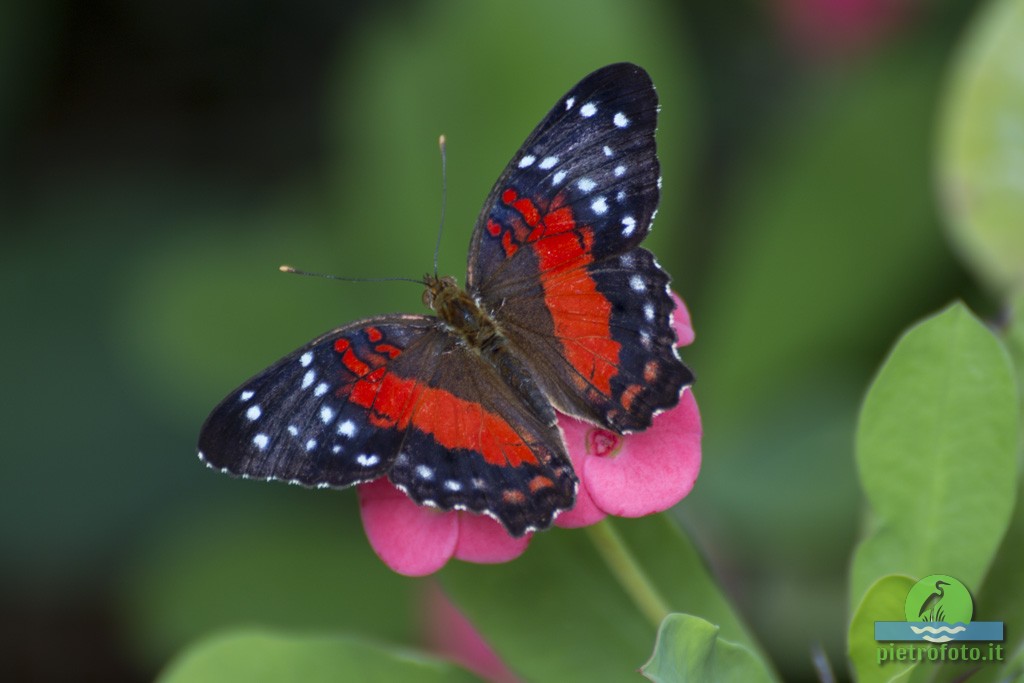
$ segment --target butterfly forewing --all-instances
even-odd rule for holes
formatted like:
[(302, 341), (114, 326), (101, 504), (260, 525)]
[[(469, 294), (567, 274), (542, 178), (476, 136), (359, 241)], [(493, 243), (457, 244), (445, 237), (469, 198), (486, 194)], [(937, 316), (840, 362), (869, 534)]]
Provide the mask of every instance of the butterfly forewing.
[(435, 317), (411, 316), (385, 316), (358, 322), (329, 332), (271, 366), (231, 393), (211, 414), (201, 430), (199, 445), (200, 457), (211, 466), (237, 476), (281, 480), (308, 486), (343, 487), (380, 477), (387, 472), (400, 446), (402, 434), (393, 429), (383, 429), (371, 424), (365, 396), (389, 363), (419, 342), (438, 326)]
[(565, 95), (532, 133), (496, 183), (477, 222), (469, 257), (469, 286), (493, 314), (524, 359), (531, 364), (540, 386), (560, 410), (622, 432), (645, 429), (655, 413), (676, 405), (681, 391), (693, 378), (675, 353), (667, 275), (639, 244), (649, 231), (659, 200), (659, 172), (654, 135), (658, 105), (656, 93), (646, 72), (632, 64), (617, 64), (591, 74)]

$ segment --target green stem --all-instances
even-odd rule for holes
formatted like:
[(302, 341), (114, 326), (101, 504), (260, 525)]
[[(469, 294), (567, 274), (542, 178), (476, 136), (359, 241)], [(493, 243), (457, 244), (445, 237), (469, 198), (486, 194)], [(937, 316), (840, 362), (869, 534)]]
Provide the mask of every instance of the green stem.
[(667, 603), (658, 591), (610, 521), (606, 519), (585, 529), (588, 535), (616, 579), (640, 611), (656, 629), (671, 611)]

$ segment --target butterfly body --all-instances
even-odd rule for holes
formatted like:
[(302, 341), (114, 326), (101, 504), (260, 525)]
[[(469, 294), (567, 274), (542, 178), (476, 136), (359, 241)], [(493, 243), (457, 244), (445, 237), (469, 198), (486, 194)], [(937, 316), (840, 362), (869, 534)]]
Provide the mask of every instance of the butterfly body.
[(450, 277), (425, 276), (423, 300), (437, 315), (388, 315), (352, 323), (329, 332), (279, 361), (238, 388), (212, 412), (200, 434), (200, 459), (231, 475), (283, 480), (308, 486), (340, 488), (386, 476), (419, 504), (490, 514), (516, 536), (550, 525), (558, 511), (572, 507), (578, 484), (557, 425), (555, 409), (620, 433), (646, 429), (657, 412), (673, 407), (693, 377), (676, 355), (667, 275), (640, 245), (656, 212), (660, 182), (654, 139), (657, 99), (646, 72), (631, 64), (617, 64), (592, 73), (564, 96), (517, 152), (485, 202), (471, 241), (466, 289)]

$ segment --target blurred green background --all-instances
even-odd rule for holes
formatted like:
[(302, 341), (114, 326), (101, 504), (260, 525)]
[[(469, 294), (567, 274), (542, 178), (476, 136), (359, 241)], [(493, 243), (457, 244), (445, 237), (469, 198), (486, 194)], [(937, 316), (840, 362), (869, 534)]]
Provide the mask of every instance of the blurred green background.
[(193, 455), (197, 432), (211, 406), (246, 377), (323, 331), (361, 315), (419, 309), (420, 292), (404, 283), (342, 284), (281, 276), (279, 263), (355, 277), (417, 276), (430, 269), (441, 194), (436, 136), (447, 134), (449, 199), (440, 270), (462, 277), (470, 231), (482, 200), (505, 163), (558, 96), (589, 71), (613, 61), (633, 60), (650, 70), (663, 104), (658, 141), (665, 175), (662, 207), (649, 243), (691, 309), (698, 340), (684, 355), (698, 375), (696, 392), (705, 420), (704, 468), (693, 494), (674, 512), (700, 543), (712, 567), (788, 681), (811, 678), (809, 646), (820, 641), (842, 673), (846, 575), (861, 516), (851, 444), (858, 402), (891, 342), (908, 323), (961, 296), (984, 315), (994, 312), (954, 260), (944, 237), (933, 181), (938, 114), (956, 43), (971, 18), (972, 3), (883, 0), (783, 0), (725, 3), (657, 1), (484, 2), (154, 1), (0, 3), (0, 275), (4, 308), (0, 600), (0, 676), (8, 680), (149, 680), (182, 645), (230, 624), (269, 624), (301, 630), (338, 629), (401, 643), (418, 643), (421, 583), (392, 575), (367, 548), (351, 493), (319, 493), (231, 480), (204, 469)]

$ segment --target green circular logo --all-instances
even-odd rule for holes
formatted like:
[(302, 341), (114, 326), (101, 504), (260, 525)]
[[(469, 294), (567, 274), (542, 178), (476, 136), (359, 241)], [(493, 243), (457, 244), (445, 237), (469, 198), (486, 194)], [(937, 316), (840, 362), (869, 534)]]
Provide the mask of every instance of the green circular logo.
[(973, 614), (973, 600), (967, 588), (955, 578), (945, 575), (930, 575), (917, 582), (908, 593), (905, 605), (906, 618), (908, 622), (942, 622), (950, 624), (958, 623), (969, 624)]

